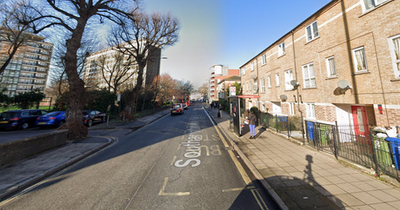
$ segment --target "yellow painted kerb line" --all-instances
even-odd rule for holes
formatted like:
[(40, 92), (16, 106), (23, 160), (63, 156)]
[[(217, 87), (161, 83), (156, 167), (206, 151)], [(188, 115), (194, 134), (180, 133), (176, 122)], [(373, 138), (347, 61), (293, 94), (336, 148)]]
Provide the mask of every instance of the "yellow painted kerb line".
[[(236, 158), (234, 154), (231, 150), (228, 150), (228, 152), (235, 165), (239, 171), (243, 179), (246, 184), (247, 185), (251, 183), (252, 182), (248, 175), (247, 174), (243, 167)], [(224, 145), (225, 148), (229, 146), (225, 139), (223, 137), (219, 130), (208, 114), (207, 115), (208, 117), (212, 123), (214, 127)], [(205, 112), (207, 111), (205, 110), (204, 110)]]

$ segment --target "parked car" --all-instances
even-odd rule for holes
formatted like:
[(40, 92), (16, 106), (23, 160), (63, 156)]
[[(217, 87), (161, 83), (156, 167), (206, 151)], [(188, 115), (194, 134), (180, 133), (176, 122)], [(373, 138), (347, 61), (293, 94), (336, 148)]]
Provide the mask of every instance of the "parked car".
[(188, 104), (186, 103), (182, 103), (184, 109), (188, 109)]
[(105, 122), (106, 120), (106, 114), (96, 110), (84, 110), (83, 113), (83, 122), (86, 126), (90, 127), (94, 124), (92, 123)]
[(53, 111), (55, 112), (51, 112), (37, 118), (35, 125), (41, 127), (53, 126), (54, 127), (60, 127), (63, 123), (64, 125), (65, 121), (66, 111)]
[(173, 104), (170, 110), (171, 111), (171, 115), (176, 114), (184, 114), (183, 105), (180, 103), (175, 103), (177, 104)]
[(26, 129), (34, 126), (37, 118), (42, 115), (47, 114), (47, 111), (37, 109), (27, 110), (29, 109), (25, 109), (21, 110), (11, 110), (4, 112), (0, 114), (0, 129)]

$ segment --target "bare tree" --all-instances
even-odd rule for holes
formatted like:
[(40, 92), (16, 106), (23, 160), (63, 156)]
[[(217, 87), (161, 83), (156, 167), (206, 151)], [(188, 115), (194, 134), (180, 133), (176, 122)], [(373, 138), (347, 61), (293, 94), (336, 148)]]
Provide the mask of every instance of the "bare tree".
[(30, 28), (28, 24), (19, 22), (18, 20), (22, 15), (26, 15), (25, 11), (21, 9), (21, 4), (24, 2), (14, 2), (16, 3), (1, 4), (0, 11), (0, 15), (1, 15), (0, 19), (1, 23), (0, 30), (0, 41), (4, 44), (0, 52), (0, 55), (4, 56), (5, 59), (0, 61), (0, 75), (10, 63), (14, 56), (17, 52), (19, 48), (23, 46), (23, 45), (32, 34), (28, 33)]
[(125, 55), (118, 51), (115, 51), (112, 55), (112, 63), (107, 62), (108, 57), (102, 54), (96, 62), (101, 71), (102, 77), (105, 82), (106, 82), (108, 91), (113, 90), (114, 94), (117, 94), (118, 89), (120, 85), (124, 83), (133, 77), (137, 72), (136, 65), (130, 60), (125, 59)]
[[(47, 5), (42, 7), (37, 7), (38, 3), (34, 4), (25, 4), (24, 7), (28, 10), (30, 15), (22, 18), (20, 22), (30, 26), (36, 34), (46, 29), (54, 27), (61, 27), (61, 29), (66, 31), (69, 37), (65, 42), (66, 50), (63, 59), (65, 63), (65, 71), (68, 78), (69, 85), (70, 99), (67, 109), (67, 121), (65, 127), (69, 129), (68, 138), (73, 139), (81, 138), (87, 136), (88, 130), (82, 123), (82, 115), (85, 99), (84, 81), (80, 78), (78, 71), (78, 62), (77, 53), (81, 46), (84, 33), (87, 26), (95, 23), (92, 21), (96, 16), (100, 24), (108, 20), (119, 25), (124, 25), (125, 19), (123, 18), (129, 16), (128, 8), (136, 2), (135, 0), (128, 1), (118, 0), (43, 0), (38, 4)], [(134, 4), (135, 9), (138, 5)]]
[(203, 98), (207, 98), (208, 94), (208, 83), (203, 83), (202, 86), (199, 87), (197, 91)]
[(143, 85), (143, 76), (145, 67), (147, 63), (152, 56), (152, 50), (156, 48), (161, 48), (172, 45), (178, 41), (179, 24), (178, 20), (170, 15), (171, 14), (162, 15), (158, 13), (153, 13), (149, 15), (137, 10), (131, 14), (131, 21), (118, 29), (113, 31), (112, 43), (118, 50), (132, 58), (134, 58), (138, 66), (137, 81), (135, 86), (130, 94), (130, 98), (124, 110), (131, 114), (133, 106), (134, 106), (136, 97), (139, 93)]
[(168, 74), (164, 73), (158, 77), (158, 85), (159, 91), (157, 95), (160, 100), (161, 103), (168, 99), (172, 99), (173, 94), (174, 96), (174, 92), (176, 81)]

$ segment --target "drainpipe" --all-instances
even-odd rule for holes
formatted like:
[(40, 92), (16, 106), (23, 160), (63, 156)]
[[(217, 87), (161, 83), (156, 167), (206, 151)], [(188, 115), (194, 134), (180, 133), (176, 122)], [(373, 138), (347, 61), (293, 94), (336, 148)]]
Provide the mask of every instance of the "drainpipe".
[[(297, 86), (296, 91), (297, 97), (297, 101), (298, 111), (299, 111), (301, 116), (302, 134), (303, 144), (305, 144), (304, 127), (304, 122), (303, 113), (300, 108), (300, 100), (299, 96), (300, 96), (299, 92), (299, 88)], [(297, 65), (296, 62), (295, 45), (294, 38), (294, 34), (293, 29), (291, 32), (292, 36), (293, 56), (294, 66), (296, 81), (298, 81)]]
[(352, 57), (350, 41), (350, 37), (349, 32), (347, 19), (346, 12), (346, 8), (344, 2), (344, 0), (341, 0), (341, 3), (343, 18), (345, 32), (346, 42), (347, 49), (349, 62), (350, 66), (350, 70), (352, 81), (352, 85), (353, 87), (355, 104), (359, 104), (359, 101), (357, 91), (357, 86), (355, 76), (355, 72), (354, 65)]

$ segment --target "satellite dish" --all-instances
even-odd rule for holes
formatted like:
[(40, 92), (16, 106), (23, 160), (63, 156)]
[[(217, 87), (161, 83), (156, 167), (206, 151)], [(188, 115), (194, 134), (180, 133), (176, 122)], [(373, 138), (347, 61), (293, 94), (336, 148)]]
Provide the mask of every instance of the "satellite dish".
[(285, 95), (280, 95), (280, 99), (283, 101), (286, 101), (287, 100), (287, 96)]
[(291, 79), (290, 84), (295, 87), (299, 86), (299, 82), (296, 80), (292, 80)]
[(341, 89), (351, 89), (351, 86), (349, 81), (345, 80), (339, 80), (337, 83), (338, 87)]

